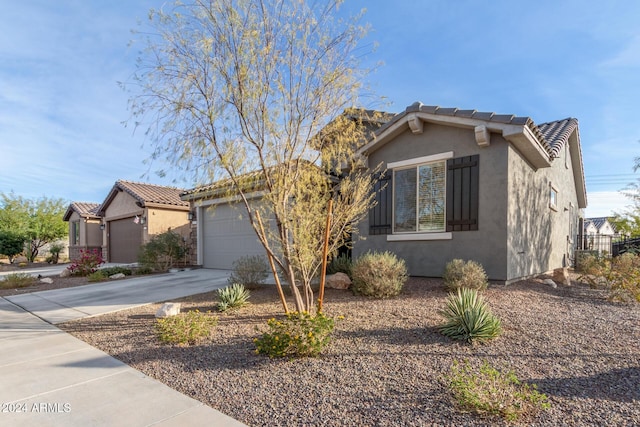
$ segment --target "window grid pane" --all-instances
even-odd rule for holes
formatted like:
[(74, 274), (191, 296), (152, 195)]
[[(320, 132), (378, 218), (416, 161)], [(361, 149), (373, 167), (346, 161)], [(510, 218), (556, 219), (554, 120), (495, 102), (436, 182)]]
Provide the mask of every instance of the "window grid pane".
[(417, 205), (416, 196), (416, 190), (417, 172), (416, 168), (394, 171), (394, 232), (411, 232), (416, 231), (416, 209)]
[(445, 196), (446, 188), (445, 186), (446, 162), (433, 163), (435, 164), (424, 165), (419, 167), (418, 206), (418, 231), (425, 231), (430, 232), (445, 230)]

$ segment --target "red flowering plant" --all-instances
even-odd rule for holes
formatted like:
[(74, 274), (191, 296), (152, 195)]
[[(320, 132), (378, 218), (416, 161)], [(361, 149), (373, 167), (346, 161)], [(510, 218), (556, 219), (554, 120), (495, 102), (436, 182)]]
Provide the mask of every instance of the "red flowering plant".
[(80, 250), (80, 258), (72, 261), (72, 264), (68, 268), (73, 276), (86, 276), (93, 273), (97, 270), (100, 265), (104, 263), (102, 256), (101, 251), (97, 250)]

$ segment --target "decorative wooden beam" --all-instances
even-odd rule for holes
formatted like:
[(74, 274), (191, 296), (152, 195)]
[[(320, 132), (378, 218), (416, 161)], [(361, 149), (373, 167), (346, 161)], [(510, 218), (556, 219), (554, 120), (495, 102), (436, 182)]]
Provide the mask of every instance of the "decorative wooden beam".
[(414, 134), (422, 134), (423, 132), (424, 123), (416, 114), (412, 114), (412, 115), (408, 117), (407, 122), (411, 130)]
[(475, 139), (479, 147), (488, 147), (490, 144), (490, 133), (485, 125), (479, 125), (474, 128), (475, 135)]

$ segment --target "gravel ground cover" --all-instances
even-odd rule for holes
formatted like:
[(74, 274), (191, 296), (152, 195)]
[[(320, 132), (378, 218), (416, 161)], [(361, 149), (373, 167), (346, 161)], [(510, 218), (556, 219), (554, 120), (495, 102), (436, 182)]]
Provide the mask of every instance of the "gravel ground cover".
[[(534, 280), (507, 286), (493, 285), (483, 292), (493, 311), (502, 321), (504, 332), (499, 338), (486, 344), (473, 346), (454, 342), (439, 334), (437, 328), (443, 322), (437, 311), (444, 306), (447, 293), (439, 279), (411, 278), (400, 297), (387, 300), (375, 300), (352, 295), (349, 291), (326, 290), (325, 313), (346, 318), (338, 322), (332, 345), (319, 358), (292, 360), (271, 359), (255, 354), (253, 340), (269, 318), (282, 314), (275, 289), (267, 286), (251, 292), (251, 306), (219, 314), (219, 323), (211, 340), (201, 345), (184, 347), (159, 344), (154, 333), (156, 304), (61, 325), (63, 329), (177, 390), (252, 426), (413, 426), (436, 425), (501, 425), (501, 420), (485, 419), (460, 411), (450, 397), (444, 378), (454, 360), (478, 364), (485, 359), (498, 368), (513, 369), (521, 380), (537, 384), (540, 391), (549, 396), (552, 408), (523, 423), (534, 425), (640, 425), (640, 306), (607, 302), (605, 293), (581, 285), (550, 287)], [(215, 310), (216, 293), (208, 293), (182, 299), (184, 309)]]

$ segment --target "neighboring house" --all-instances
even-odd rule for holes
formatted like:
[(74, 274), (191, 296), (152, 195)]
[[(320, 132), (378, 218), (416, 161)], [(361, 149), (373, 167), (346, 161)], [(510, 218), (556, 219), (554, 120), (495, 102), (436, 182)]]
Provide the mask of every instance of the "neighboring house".
[(103, 256), (109, 262), (132, 263), (137, 261), (140, 247), (153, 236), (170, 230), (181, 234), (186, 244), (190, 234), (189, 203), (180, 199), (181, 189), (170, 187), (118, 180), (113, 187), (104, 201), (97, 210), (97, 214), (102, 217), (103, 231)]
[(69, 222), (69, 230), (68, 255), (70, 259), (79, 259), (81, 250), (95, 250), (102, 251), (102, 231), (100, 228), (101, 218), (98, 214), (99, 203), (72, 202), (69, 206), (64, 215), (63, 220)]
[[(490, 279), (508, 282), (570, 265), (574, 257), (579, 220), (587, 202), (577, 119), (572, 118), (536, 125), (530, 118), (449, 108), (429, 107), (416, 103), (390, 118), (359, 151), (373, 168), (381, 163), (386, 172), (375, 188), (377, 204), (359, 227), (362, 238), (354, 241), (353, 256), (358, 256), (370, 250), (390, 251), (405, 259), (410, 275), (440, 277), (447, 262), (455, 258), (476, 260), (483, 265)], [(217, 184), (184, 192), (182, 198), (191, 202), (197, 211), (197, 263), (209, 268), (231, 268), (232, 261), (244, 255), (264, 252), (247, 220), (244, 208), (229, 203), (229, 198), (216, 197)]]
[(377, 195), (378, 204), (360, 227), (360, 234), (367, 239), (354, 242), (354, 257), (370, 250), (389, 250), (405, 260), (410, 274), (421, 276), (441, 276), (446, 263), (455, 258), (470, 259), (480, 262), (491, 279), (509, 282), (571, 264), (581, 211), (587, 204), (585, 183), (577, 120), (572, 118), (537, 125), (529, 118), (453, 108), (429, 107), (416, 102), (378, 130), (374, 139), (358, 151), (368, 159), (370, 167), (381, 164), (386, 168), (384, 187)]
[(582, 249), (589, 250), (593, 250), (610, 254), (612, 253), (612, 244), (614, 237), (617, 237), (614, 225), (610, 222), (608, 217), (597, 217), (595, 218), (587, 218), (584, 220), (584, 224)]

